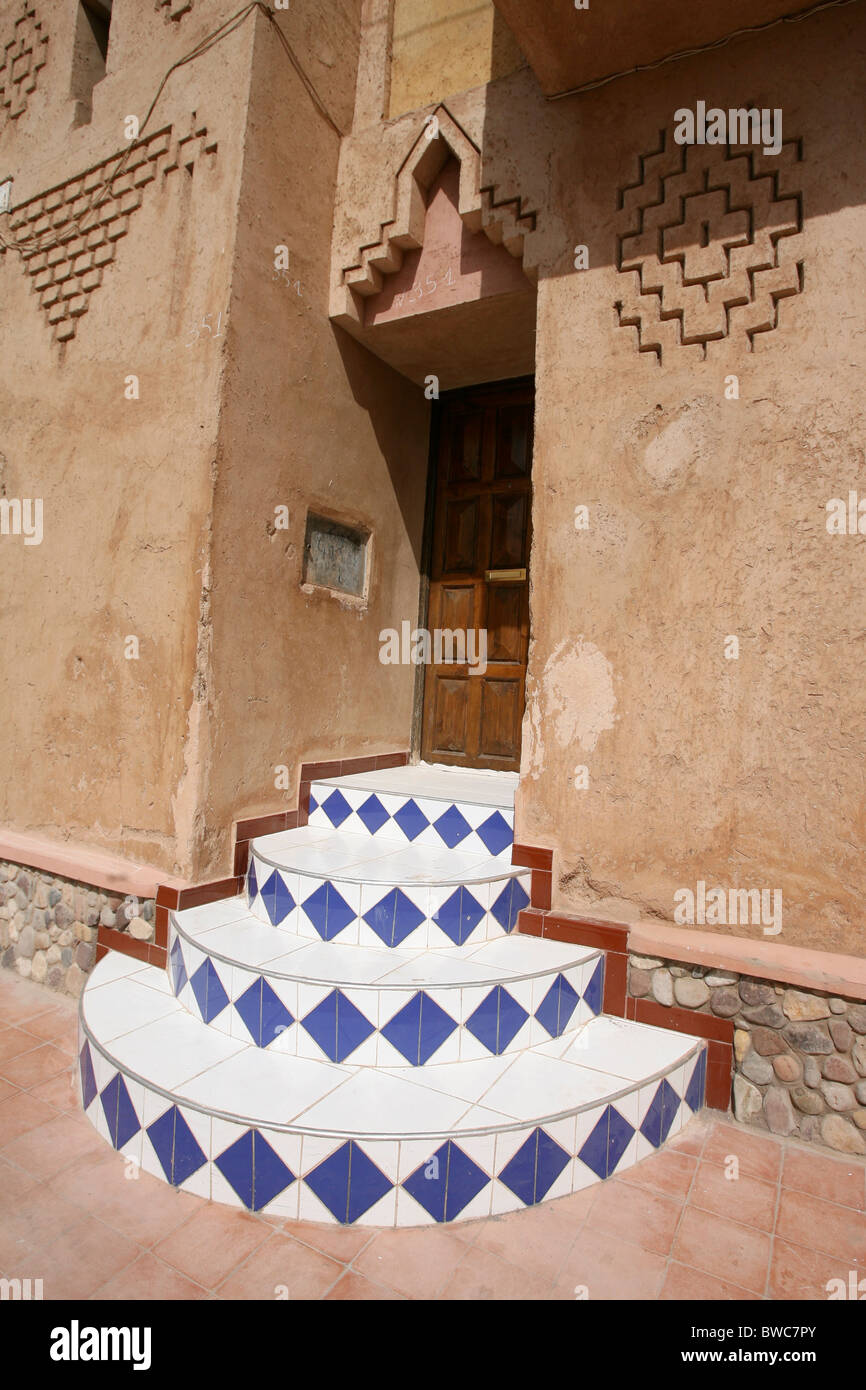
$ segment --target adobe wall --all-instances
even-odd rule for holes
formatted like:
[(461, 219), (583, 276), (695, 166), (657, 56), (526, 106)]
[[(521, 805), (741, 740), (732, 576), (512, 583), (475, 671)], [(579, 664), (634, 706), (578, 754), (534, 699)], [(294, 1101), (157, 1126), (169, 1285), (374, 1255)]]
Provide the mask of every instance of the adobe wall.
[[(539, 214), (527, 250), (539, 270), (532, 625), (522, 778), (517, 803), (517, 840), (554, 848), (553, 909), (625, 921), (651, 917), (673, 923), (678, 890), (706, 885), (782, 892), (784, 943), (855, 953), (862, 949), (863, 743), (863, 538), (827, 534), (825, 504), (862, 484), (862, 323), (854, 307), (864, 292), (864, 156), (849, 114), (862, 96), (865, 19), (852, 7), (559, 102), (546, 102), (527, 71), (442, 99), (482, 154), (481, 184)], [(756, 236), (720, 274), (745, 302), (713, 317), (695, 290), (679, 298), (672, 281), (659, 314), (659, 295), (636, 293), (637, 275), (618, 270), (620, 255), (638, 257), (636, 210), (659, 199), (652, 156), (666, 128), (667, 158), (683, 153), (672, 141), (675, 110), (706, 105), (783, 108), (783, 153), (721, 170)], [(395, 177), (432, 107), (380, 124), (368, 90), (365, 114), (343, 146), (332, 268), (335, 285), (393, 208)], [(742, 228), (742, 218), (696, 205), (687, 216), (712, 226), (710, 249)], [(711, 930), (763, 937), (763, 923), (746, 921)], [(574, 269), (575, 246), (587, 246), (589, 269)], [(575, 530), (577, 507), (588, 507), (589, 529)], [(669, 223), (683, 220), (674, 183)], [(726, 660), (726, 640), (738, 638), (739, 659)], [(414, 357), (423, 345), (423, 315), (418, 315)], [(682, 243), (703, 239), (699, 224)]]
[[(258, 19), (234, 270), (214, 503), (210, 624), (205, 662), (209, 745), (201, 751), (205, 793), (199, 807), (203, 843), (198, 876), (228, 871), (231, 820), (295, 806), (300, 761), (391, 752), (409, 747), (415, 668), (379, 664), (379, 631), (417, 617), (430, 410), (423, 392), (364, 350), (328, 319), (330, 243), (340, 139), (303, 90), (264, 21)], [(303, 584), (303, 554), (308, 510), (370, 531), (369, 590), (366, 603)], [(344, 90), (353, 84), (357, 44), (336, 46)], [(288, 248), (289, 270), (275, 270), (275, 249)]]
[[(3, 496), (43, 500), (43, 543), (25, 546), (21, 536), (0, 536), (3, 570), (0, 760), (0, 823), (15, 830), (51, 833), (184, 873), (192, 868), (192, 823), (182, 807), (191, 775), (188, 757), (220, 388), (222, 343), (212, 336), (227, 305), (252, 32), (249, 28), (171, 78), (144, 136), (155, 136), (136, 157), (84, 240), (22, 261), (14, 250), (0, 257), (4, 311), (0, 325), (0, 446)], [(235, 6), (227, 3), (194, 9), (177, 24), (136, 0), (115, 0), (108, 75), (94, 90), (92, 120), (86, 124), (70, 93), (75, 3), (34, 0), (46, 62), (33, 73), (21, 115), (0, 117), (0, 175), (15, 177), (7, 236), (39, 231), (81, 210), (94, 180), (81, 176), (127, 148), (125, 117), (144, 114), (168, 66)], [(2, 0), (0, 38), (6, 45), (24, 8), (19, 0)], [(138, 377), (138, 399), (127, 398), (128, 376)], [(138, 639), (138, 659), (127, 659), (129, 636)], [(210, 314), (211, 333), (194, 329)]]

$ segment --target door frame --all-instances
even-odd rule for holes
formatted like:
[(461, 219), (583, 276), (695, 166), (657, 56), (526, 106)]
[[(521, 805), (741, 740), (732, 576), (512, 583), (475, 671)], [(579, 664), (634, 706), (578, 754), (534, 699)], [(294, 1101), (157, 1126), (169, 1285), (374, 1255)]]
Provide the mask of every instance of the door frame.
[[(417, 628), (426, 629), (429, 615), (431, 578), (442, 414), (444, 404), (470, 391), (497, 390), (532, 387), (534, 393), (536, 377), (534, 373), (513, 378), (475, 383), (443, 392), (432, 404), (428, 456), (424, 522), (423, 526)], [(421, 761), (426, 667), (420, 664), (415, 667), (412, 717), (410, 735), (410, 763), (415, 764)], [(530, 524), (532, 535), (534, 490), (530, 489)], [(530, 601), (528, 643), (531, 647), (532, 606)]]

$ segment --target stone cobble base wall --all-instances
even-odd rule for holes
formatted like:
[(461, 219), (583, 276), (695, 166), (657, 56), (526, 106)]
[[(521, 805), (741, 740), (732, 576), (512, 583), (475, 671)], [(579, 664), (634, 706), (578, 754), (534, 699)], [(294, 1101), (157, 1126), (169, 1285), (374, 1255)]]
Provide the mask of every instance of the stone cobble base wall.
[(140, 900), (0, 859), (0, 964), (57, 991), (77, 998), (95, 959), (99, 924), (129, 933), (138, 940), (151, 941), (154, 935), (155, 907), (154, 900)]
[(733, 1109), (737, 1119), (780, 1135), (821, 1143), (844, 1153), (866, 1154), (866, 1004), (815, 991), (807, 991), (731, 972), (631, 954), (629, 958), (629, 992), (633, 997), (651, 999), (662, 1005), (699, 1011), (734, 1023)]

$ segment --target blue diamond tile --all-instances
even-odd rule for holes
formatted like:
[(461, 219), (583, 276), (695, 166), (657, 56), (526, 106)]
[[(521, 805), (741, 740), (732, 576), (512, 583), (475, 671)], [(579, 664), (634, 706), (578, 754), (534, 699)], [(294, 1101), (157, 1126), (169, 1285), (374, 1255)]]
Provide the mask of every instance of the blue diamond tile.
[(304, 1181), (338, 1221), (343, 1224), (352, 1224), (393, 1188), (393, 1184), (366, 1155), (355, 1140), (349, 1140), (307, 1175)]
[(141, 1125), (122, 1075), (118, 1071), (101, 1093), (101, 1100), (112, 1143), (115, 1149), (119, 1149), (140, 1131)]
[(244, 1022), (257, 1046), (266, 1047), (279, 1035), (292, 1025), (294, 1018), (267, 981), (259, 976), (254, 982), (235, 1002), (234, 1007)]
[(452, 1141), (448, 1140), (401, 1184), (430, 1216), (440, 1222), (453, 1220), (490, 1181), (490, 1177)]
[(604, 957), (602, 956), (599, 960), (588, 984), (583, 994), (584, 1001), (595, 1016), (601, 1012), (602, 1006), (604, 979)]
[(339, 989), (335, 989), (312, 1010), (303, 1020), (303, 1026), (332, 1061), (341, 1062), (346, 1058), (374, 1031), (374, 1027), (369, 1021)]
[(80, 1055), (80, 1067), (83, 1107), (87, 1110), (98, 1092), (89, 1044), (85, 1040)]
[(308, 817), (311, 817), (314, 811), (318, 808), (319, 804), (316, 800), (312, 793), (310, 792), (308, 802)]
[(324, 881), (303, 904), (303, 910), (323, 940), (331, 940), (355, 920), (356, 914), (330, 881)]
[(248, 1210), (259, 1211), (296, 1180), (295, 1176), (279, 1156), (256, 1129), (248, 1131), (215, 1159), (216, 1165)]
[(251, 854), (247, 875), (247, 881), (246, 885), (247, 891), (247, 901), (251, 905), (257, 895), (258, 889), (257, 877), (255, 870), (255, 862)]
[(454, 848), (471, 833), (471, 827), (457, 807), (453, 805), (433, 823), (437, 832), (448, 848)]
[(498, 1055), (505, 1051), (529, 1016), (527, 1012), (508, 992), (503, 986), (495, 986), (467, 1020), (466, 1027), (492, 1053)]
[(425, 1064), (457, 1027), (456, 1023), (436, 1002), (420, 990), (380, 1031), (386, 1038), (413, 1066)]
[(390, 818), (389, 814), (382, 805), (381, 801), (373, 793), (360, 807), (357, 813), (360, 819), (370, 834), (374, 835)]
[(663, 1079), (657, 1089), (640, 1126), (640, 1130), (644, 1137), (657, 1148), (663, 1144), (669, 1133), (677, 1113), (680, 1102), (679, 1097), (667, 1080)]
[(229, 998), (211, 959), (208, 955), (191, 977), (190, 982), (194, 994), (203, 1020), (208, 1024), (221, 1013), (229, 1003)]
[(497, 809), (478, 829), (477, 833), (490, 854), (497, 856), (509, 845), (513, 843), (513, 829)]
[(703, 1049), (695, 1065), (692, 1075), (685, 1092), (684, 1099), (692, 1111), (697, 1112), (704, 1103), (706, 1072), (706, 1049)]
[(364, 914), (363, 919), (386, 946), (396, 947), (424, 921), (424, 915), (401, 889), (395, 888)]
[(170, 956), (171, 971), (175, 996), (179, 997), (188, 980), (186, 968), (179, 937), (176, 936), (171, 949)]
[(608, 1105), (580, 1151), (579, 1158), (601, 1178), (606, 1178), (613, 1173), (635, 1131), (613, 1106)]
[(518, 878), (511, 878), (491, 908), (492, 914), (499, 924), (506, 932), (510, 932), (516, 924), (519, 912), (527, 906), (530, 900)]
[(579, 1002), (579, 996), (562, 973), (556, 978), (534, 1015), (542, 1024), (552, 1037), (560, 1036), (565, 1030)]
[(261, 897), (272, 925), (279, 925), (295, 907), (295, 902), (282, 876), (275, 869), (261, 888)]
[(433, 919), (443, 932), (457, 945), (463, 945), (486, 913), (466, 887), (461, 886), (434, 912)]
[(543, 1130), (537, 1127), (498, 1175), (499, 1179), (527, 1206), (542, 1201), (555, 1181), (569, 1162), (571, 1156)]
[(321, 805), (328, 819), (336, 829), (351, 815), (352, 808), (342, 793), (338, 790), (334, 790)]
[(393, 818), (408, 839), (412, 842), (430, 823), (427, 818), (417, 805), (414, 800), (410, 798), (399, 809)]
[(172, 1185), (179, 1186), (207, 1162), (206, 1157), (178, 1107), (172, 1106), (147, 1128), (147, 1132), (168, 1181)]

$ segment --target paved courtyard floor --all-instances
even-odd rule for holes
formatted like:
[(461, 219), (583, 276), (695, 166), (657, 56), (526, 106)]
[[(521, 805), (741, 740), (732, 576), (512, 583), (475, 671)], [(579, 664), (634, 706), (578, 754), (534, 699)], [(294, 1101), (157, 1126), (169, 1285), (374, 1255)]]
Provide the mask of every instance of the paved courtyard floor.
[(43, 1279), (45, 1299), (275, 1299), (345, 1299), (575, 1300), (784, 1299), (826, 1300), (829, 1279), (866, 1278), (866, 1164), (744, 1129), (721, 1116), (700, 1116), (663, 1151), (618, 1177), (540, 1207), (480, 1222), (400, 1231), (332, 1227), (255, 1217), (175, 1190), (146, 1174), (127, 1178), (124, 1162), (100, 1139), (78, 1108), (76, 1089), (76, 1005), (0, 969), (0, 1276)]

